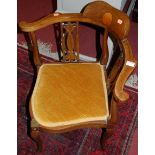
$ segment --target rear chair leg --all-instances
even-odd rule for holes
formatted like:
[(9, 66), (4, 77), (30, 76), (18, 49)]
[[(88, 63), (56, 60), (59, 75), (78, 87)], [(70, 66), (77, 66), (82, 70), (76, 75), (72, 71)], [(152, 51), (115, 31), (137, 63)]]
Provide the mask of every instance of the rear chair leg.
[(103, 144), (102, 144), (105, 138), (106, 134), (106, 128), (102, 128), (101, 138), (100, 139), (100, 144), (102, 148), (103, 146)]
[(37, 152), (41, 152), (42, 150), (42, 142), (40, 136), (39, 124), (33, 119), (31, 121), (31, 132), (30, 130), (31, 138), (36, 142), (37, 146)]

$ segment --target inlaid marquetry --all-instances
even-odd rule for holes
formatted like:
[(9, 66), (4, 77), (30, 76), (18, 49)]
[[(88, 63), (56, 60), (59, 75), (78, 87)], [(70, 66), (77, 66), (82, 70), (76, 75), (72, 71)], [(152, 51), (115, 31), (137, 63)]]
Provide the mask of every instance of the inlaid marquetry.
[(65, 22), (67, 23), (62, 23), (60, 24), (61, 30), (61, 50), (63, 58), (63, 62), (75, 62), (79, 61), (79, 22)]

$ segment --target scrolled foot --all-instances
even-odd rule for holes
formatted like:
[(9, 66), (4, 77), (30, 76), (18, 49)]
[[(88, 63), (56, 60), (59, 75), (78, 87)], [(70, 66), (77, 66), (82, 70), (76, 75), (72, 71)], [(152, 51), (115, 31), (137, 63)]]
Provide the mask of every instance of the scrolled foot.
[(37, 152), (41, 152), (42, 150), (42, 141), (41, 141), (39, 128), (34, 127), (32, 128), (31, 129), (31, 135), (32, 139), (36, 142), (37, 146)]

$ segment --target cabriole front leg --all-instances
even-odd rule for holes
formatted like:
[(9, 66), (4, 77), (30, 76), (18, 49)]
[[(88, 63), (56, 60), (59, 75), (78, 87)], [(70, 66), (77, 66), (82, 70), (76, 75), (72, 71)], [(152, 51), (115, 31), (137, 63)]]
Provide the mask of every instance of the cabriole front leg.
[(42, 141), (40, 137), (40, 130), (38, 125), (36, 121), (34, 120), (32, 120), (31, 123), (31, 132), (30, 130), (31, 138), (36, 142), (37, 146), (37, 151), (40, 152), (42, 151)]

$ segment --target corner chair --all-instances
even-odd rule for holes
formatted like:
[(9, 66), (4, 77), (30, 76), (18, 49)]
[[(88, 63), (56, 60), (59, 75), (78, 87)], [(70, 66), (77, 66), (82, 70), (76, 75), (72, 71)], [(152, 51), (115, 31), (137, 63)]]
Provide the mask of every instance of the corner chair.
[[(22, 31), (28, 33), (31, 42), (34, 63), (37, 69), (37, 76), (34, 88), (30, 101), (29, 108), (31, 119), (31, 137), (37, 144), (39, 152), (42, 148), (42, 141), (40, 138), (40, 132), (44, 131), (52, 133), (68, 132), (76, 129), (88, 127), (94, 127), (103, 129), (100, 141), (102, 147), (104, 138), (107, 138), (115, 132), (114, 127), (117, 122), (118, 118), (117, 106), (119, 102), (124, 102), (128, 100), (129, 96), (123, 89), (126, 81), (136, 66), (136, 62), (133, 56), (130, 44), (127, 37), (129, 32), (130, 24), (130, 20), (126, 14), (114, 8), (107, 3), (102, 1), (97, 1), (89, 3), (80, 13), (69, 13), (65, 14), (57, 13), (52, 13), (45, 17), (31, 23), (23, 22), (18, 23)], [(97, 26), (103, 29), (103, 42), (102, 54), (100, 60), (96, 62), (84, 62), (80, 60), (79, 55), (80, 50), (79, 39), (79, 28), (81, 23), (84, 23)], [(61, 39), (58, 42), (60, 46), (60, 61), (52, 63), (42, 63), (40, 57), (35, 32), (52, 24), (60, 26), (56, 31), (57, 39)], [(117, 60), (113, 67), (107, 73), (107, 65), (109, 54), (107, 40), (110, 33), (117, 41), (118, 44), (122, 51), (122, 55)], [(74, 36), (73, 33), (74, 29), (76, 32)]]

